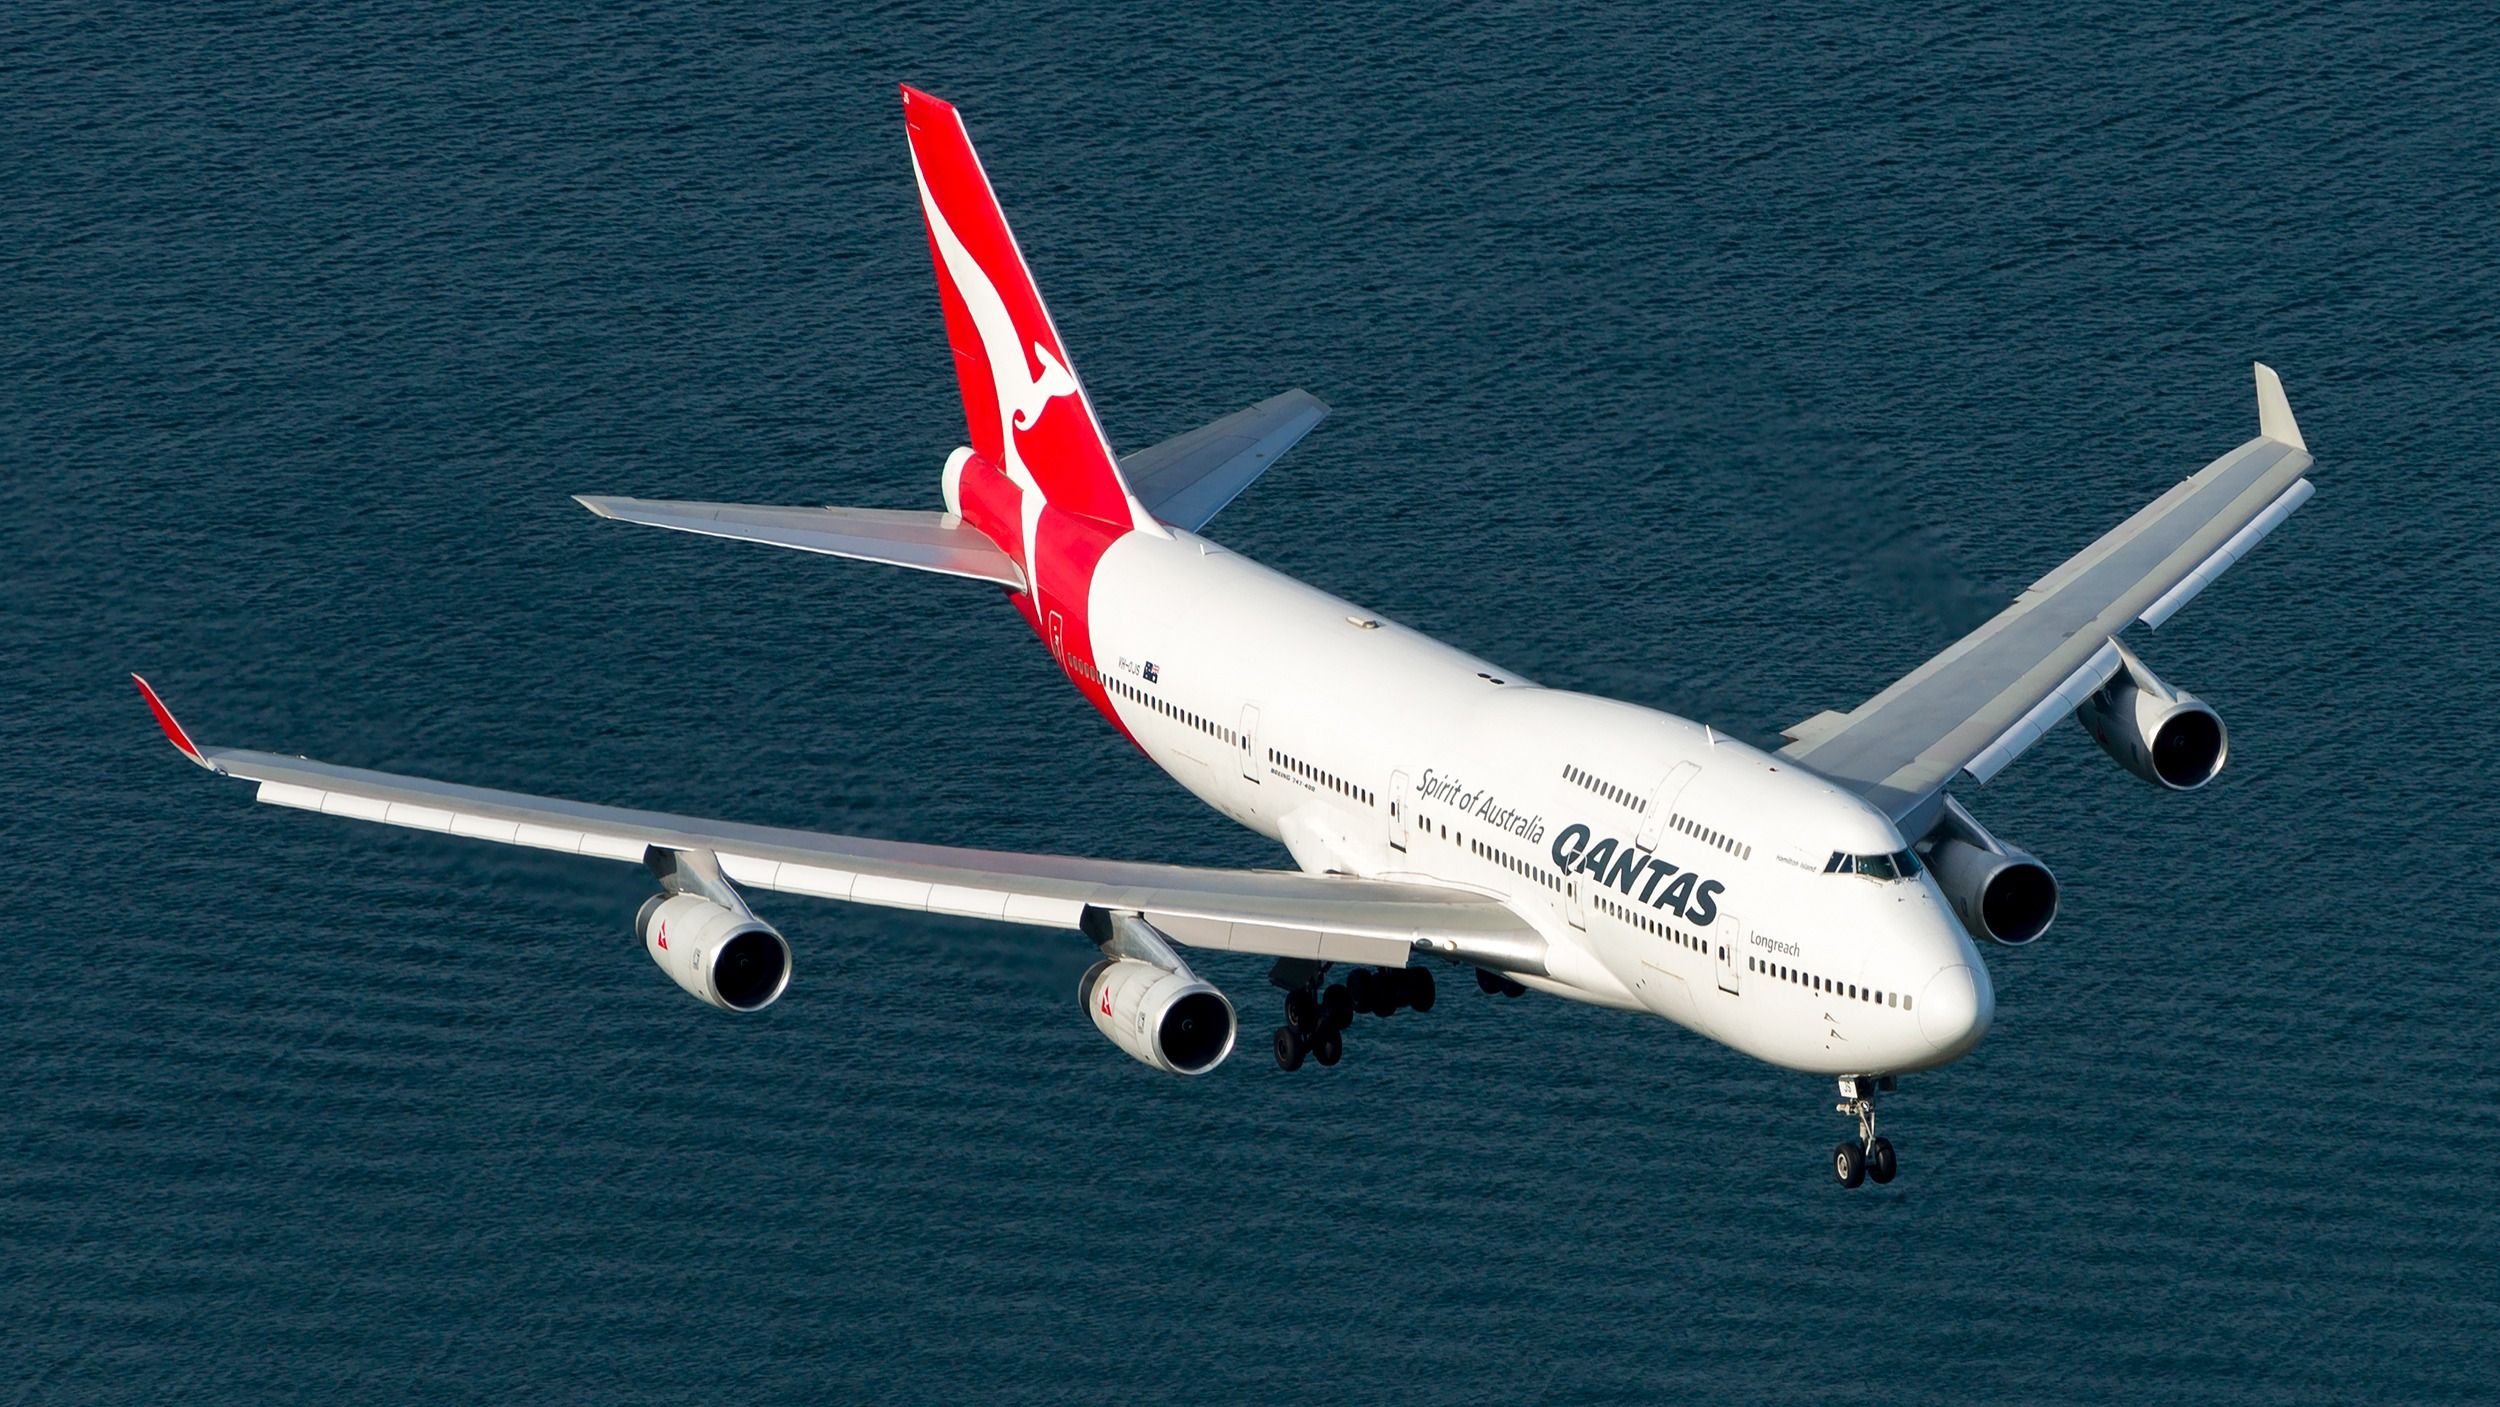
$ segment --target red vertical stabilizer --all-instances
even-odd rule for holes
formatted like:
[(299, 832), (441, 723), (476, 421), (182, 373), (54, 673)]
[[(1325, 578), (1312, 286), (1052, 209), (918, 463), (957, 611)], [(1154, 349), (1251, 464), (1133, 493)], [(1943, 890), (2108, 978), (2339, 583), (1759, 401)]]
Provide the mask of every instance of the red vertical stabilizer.
[(1052, 507), (1124, 529), (1134, 525), (1130, 500), (1113, 456), (954, 106), (905, 85), (902, 89), (909, 139), (972, 448), (1028, 493), (1036, 493)]

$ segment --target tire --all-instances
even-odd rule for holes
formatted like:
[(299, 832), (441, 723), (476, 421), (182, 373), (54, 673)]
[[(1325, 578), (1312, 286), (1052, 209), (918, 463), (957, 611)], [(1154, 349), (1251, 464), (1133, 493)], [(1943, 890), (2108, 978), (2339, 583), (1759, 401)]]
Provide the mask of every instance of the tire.
[(1475, 973), (1476, 982), (1480, 991), (1489, 996), (1501, 993), (1505, 986), (1505, 979), (1488, 969), (1476, 968)]
[(1311, 1054), (1322, 1067), (1332, 1067), (1338, 1063), (1343, 1053), (1343, 1039), (1340, 1031), (1330, 1029), (1321, 1031), (1311, 1043)]
[(1889, 1184), (1897, 1174), (1897, 1159), (1893, 1148), (1888, 1139), (1879, 1136), (1867, 1147), (1865, 1158), (1867, 1175), (1877, 1184)]
[(1283, 1026), (1276, 1031), (1274, 1045), (1275, 1058), (1280, 1070), (1287, 1072), (1293, 1072), (1301, 1068), (1310, 1045), (1300, 1032), (1291, 1026)]
[(1419, 1014), (1428, 1013), (1432, 1010), (1437, 999), (1435, 978), (1429, 968), (1415, 968), (1408, 970), (1406, 977), (1407, 987), (1406, 1004)]
[(1375, 974), (1369, 969), (1358, 968), (1348, 973), (1344, 986), (1349, 994), (1352, 1010), (1359, 1012), (1373, 1011), (1377, 985)]
[(1864, 1182), (1866, 1174), (1864, 1150), (1854, 1141), (1837, 1144), (1833, 1157), (1834, 1174), (1844, 1187), (1856, 1188)]
[(1287, 993), (1285, 1003), (1286, 1023), (1300, 1031), (1308, 1032), (1316, 1028), (1321, 1010), (1317, 996), (1307, 989), (1297, 989)]
[(1321, 1024), (1328, 1029), (1343, 1031), (1352, 1024), (1355, 1010), (1348, 988), (1343, 984), (1331, 984), (1320, 1000)]

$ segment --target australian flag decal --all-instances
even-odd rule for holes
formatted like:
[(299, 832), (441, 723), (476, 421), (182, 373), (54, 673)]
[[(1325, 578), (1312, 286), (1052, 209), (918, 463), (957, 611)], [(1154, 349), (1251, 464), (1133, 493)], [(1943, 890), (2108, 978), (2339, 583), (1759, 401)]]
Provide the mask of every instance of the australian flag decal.
[(1142, 676), (1149, 683), (1159, 682), (1159, 672), (1157, 667), (1151, 660), (1142, 664)]

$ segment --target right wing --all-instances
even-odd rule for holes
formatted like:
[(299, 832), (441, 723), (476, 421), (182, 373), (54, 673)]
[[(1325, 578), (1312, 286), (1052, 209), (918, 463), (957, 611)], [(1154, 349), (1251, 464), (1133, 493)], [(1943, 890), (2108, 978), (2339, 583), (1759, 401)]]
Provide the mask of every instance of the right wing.
[(1139, 914), (1178, 942), (1194, 947), (1338, 962), (1403, 966), (1419, 951), (1532, 973), (1542, 971), (1544, 942), (1524, 920), (1490, 897), (1435, 887), (1285, 871), (1232, 870), (955, 848), (718, 821), (473, 787), (254, 751), (199, 746), (191, 739), (144, 680), (133, 676), (169, 740), (191, 760), (219, 775), (257, 783), (259, 801), (330, 815), (638, 864), (654, 849), (711, 853), (729, 879), (753, 888), (999, 921), (1078, 929), (1088, 909)]
[(986, 537), (948, 514), (933, 511), (887, 510), (839, 507), (791, 507), (577, 495), (575, 500), (600, 517), (708, 536), (753, 542), (987, 581), (1019, 591), (1026, 589), (1023, 575), (1013, 560)]
[(1330, 406), (1298, 388), (1121, 458), (1119, 467), (1135, 498), (1160, 521), (1194, 532), (1202, 527), (1331, 412)]
[(2301, 505), (2314, 490), (2304, 475), (2313, 464), (2274, 370), (2259, 363), (2254, 369), (2259, 408), (2259, 435), (2197, 472), (2038, 580), (1998, 615), (1845, 715), (1828, 711), (1790, 728), (1781, 754), (1865, 797), (1897, 821), (1928, 818), (1957, 772), (1984, 783), (2123, 667), (2116, 637), (2135, 621), (2156, 629)]

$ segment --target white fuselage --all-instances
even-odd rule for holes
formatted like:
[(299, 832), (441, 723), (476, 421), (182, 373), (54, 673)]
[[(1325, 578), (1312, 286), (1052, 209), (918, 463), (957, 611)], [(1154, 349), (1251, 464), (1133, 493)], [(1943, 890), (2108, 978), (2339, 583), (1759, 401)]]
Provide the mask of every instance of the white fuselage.
[(1519, 975), (1527, 985), (1578, 1001), (1653, 1013), (1775, 1065), (1833, 1075), (1898, 1072), (1944, 1064), (1976, 1045), (1993, 1013), (1986, 968), (1931, 876), (1886, 880), (1825, 872), (1833, 854), (1891, 854), (1908, 848), (1886, 816), (1811, 773), (1670, 714), (1544, 687), (1284, 576), (1187, 532), (1122, 534), (1096, 567), (1088, 603), (1093, 652), (1121, 722), (1155, 762), (1210, 805), (1285, 846), (1304, 870), (1431, 882), (1499, 897), (1547, 940), (1546, 976)]

